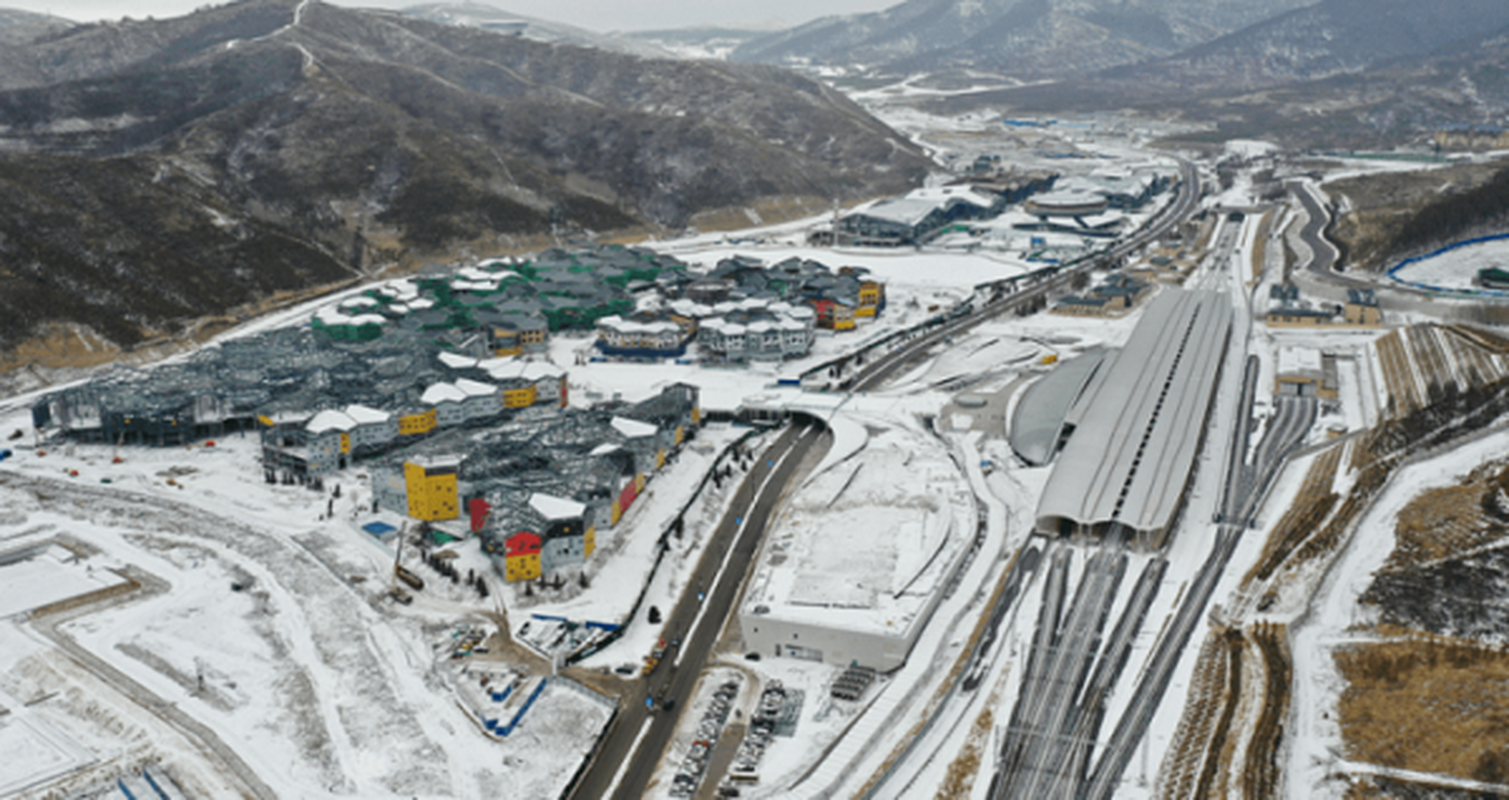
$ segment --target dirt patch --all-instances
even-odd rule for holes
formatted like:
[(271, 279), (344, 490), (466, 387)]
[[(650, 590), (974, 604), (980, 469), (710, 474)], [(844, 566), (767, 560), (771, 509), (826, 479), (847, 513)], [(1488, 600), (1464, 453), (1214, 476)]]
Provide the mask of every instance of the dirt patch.
[(934, 800), (954, 800), (958, 798), (969, 798), (981, 765), (982, 746), (989, 738), (993, 729), (994, 719), (992, 709), (987, 706), (977, 718), (971, 730), (966, 744), (957, 757), (950, 763), (943, 784), (936, 795)]
[(725, 208), (699, 213), (690, 218), (691, 225), (700, 231), (733, 231), (756, 226), (776, 224), (799, 219), (821, 213), (832, 208), (832, 201), (814, 197), (790, 197), (765, 200), (746, 208)]
[(1509, 654), (1474, 643), (1433, 637), (1416, 640), (1352, 646), (1335, 652), (1336, 663), (1349, 685), (1339, 704), (1340, 721), (1349, 759), (1409, 770), (1447, 774), (1466, 779), (1500, 784), (1509, 774)]

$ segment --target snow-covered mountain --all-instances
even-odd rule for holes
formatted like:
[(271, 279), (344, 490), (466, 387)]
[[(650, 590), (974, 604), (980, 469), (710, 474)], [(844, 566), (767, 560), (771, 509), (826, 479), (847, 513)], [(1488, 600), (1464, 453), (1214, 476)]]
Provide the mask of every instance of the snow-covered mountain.
[(1024, 78), (1064, 77), (1173, 54), (1270, 17), (1308, 5), (1314, 0), (909, 0), (880, 12), (823, 18), (799, 27), (750, 40), (731, 55), (734, 60), (859, 65), (902, 71), (960, 68), (993, 69)]

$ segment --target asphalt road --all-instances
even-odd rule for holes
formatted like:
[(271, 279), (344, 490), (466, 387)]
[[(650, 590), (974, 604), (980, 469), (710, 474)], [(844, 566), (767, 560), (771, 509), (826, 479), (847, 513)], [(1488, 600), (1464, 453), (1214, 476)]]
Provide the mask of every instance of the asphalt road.
[[(1312, 251), (1312, 257), (1305, 269), (1330, 277), (1335, 277), (1334, 269), (1339, 258), (1339, 250), (1323, 235), (1331, 220), (1331, 214), (1303, 184), (1296, 182), (1289, 185), (1292, 194), (1299, 199), (1306, 211), (1308, 220), (1300, 232), (1300, 237)], [(1356, 282), (1346, 281), (1350, 284)]]
[[(633, 800), (644, 796), (663, 753), (674, 736), (677, 724), (729, 615), (776, 506), (807, 454), (829, 434), (819, 423), (799, 423), (785, 431), (773, 445), (755, 459), (755, 465), (745, 477), (724, 519), (713, 533), (694, 572), (688, 578), (687, 589), (662, 626), (665, 640), (682, 639), (680, 648), (670, 648), (657, 667), (625, 694), (629, 701), (621, 707), (588, 766), (568, 795), (573, 798)], [(666, 698), (675, 702), (669, 710), (659, 707)], [(645, 699), (653, 699), (658, 706), (652, 713)], [(698, 587), (702, 587), (705, 600), (698, 598)]]

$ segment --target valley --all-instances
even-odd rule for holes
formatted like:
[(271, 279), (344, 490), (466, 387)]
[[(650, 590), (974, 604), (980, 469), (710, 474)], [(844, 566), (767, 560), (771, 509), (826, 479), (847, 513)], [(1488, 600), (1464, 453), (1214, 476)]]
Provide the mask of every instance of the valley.
[(363, 11), (325, 3), (246, 0), (171, 19), (75, 26), (1, 14), (0, 130), (0, 670), (0, 797), (1072, 798), (1465, 797), (1507, 793), (1500, 705), (1509, 352), (1500, 258), (1506, 158), (1487, 123), (1500, 115), (1492, 82), (1448, 79), (1496, 64), (1502, 9), (1463, 2), (1431, 18), (1325, 3), (910, 3), (771, 31), (717, 26), (613, 35), (469, 4)]

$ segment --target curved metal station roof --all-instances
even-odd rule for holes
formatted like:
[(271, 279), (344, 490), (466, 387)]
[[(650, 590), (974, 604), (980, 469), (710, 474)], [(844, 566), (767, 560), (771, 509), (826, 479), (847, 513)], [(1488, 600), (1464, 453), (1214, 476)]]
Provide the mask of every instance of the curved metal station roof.
[(1202, 437), (1220, 368), (1228, 347), (1233, 318), (1231, 301), (1217, 292), (1169, 290), (1152, 299), (1126, 346), (1102, 372), (1092, 395), (1082, 406), (1084, 413), (1050, 476), (1037, 509), (1037, 528), (1050, 532), (1059, 531), (1066, 521), (1081, 529), (1102, 530), (1117, 524), (1145, 533), (1162, 534), (1172, 522), (1189, 479)]
[(1046, 465), (1052, 460), (1067, 416), (1084, 393), (1092, 378), (1106, 360), (1108, 351), (1097, 347), (1077, 357), (1060, 362), (1044, 377), (1032, 384), (1023, 394), (1012, 415), (1009, 440), (1014, 452), (1025, 461), (1034, 466)]

